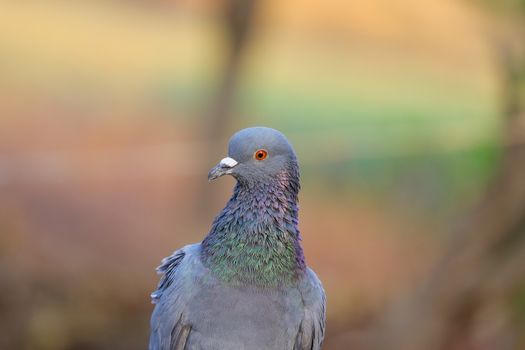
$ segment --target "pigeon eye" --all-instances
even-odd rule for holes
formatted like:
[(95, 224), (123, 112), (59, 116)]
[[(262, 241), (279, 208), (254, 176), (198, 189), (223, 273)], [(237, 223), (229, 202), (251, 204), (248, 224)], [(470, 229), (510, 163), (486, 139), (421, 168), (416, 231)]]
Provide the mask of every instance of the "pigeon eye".
[(254, 158), (257, 160), (261, 161), (267, 158), (268, 152), (266, 150), (262, 149), (258, 150), (254, 153)]

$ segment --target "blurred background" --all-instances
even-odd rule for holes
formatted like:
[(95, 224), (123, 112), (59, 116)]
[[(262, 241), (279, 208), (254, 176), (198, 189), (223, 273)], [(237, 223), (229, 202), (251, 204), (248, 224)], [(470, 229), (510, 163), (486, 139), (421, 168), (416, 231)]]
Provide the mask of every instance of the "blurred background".
[(150, 0), (1, 1), (0, 6), (0, 349), (145, 349), (149, 338), (150, 295), (159, 279), (154, 270), (162, 258), (185, 244), (201, 241), (215, 216), (227, 200), (235, 180), (229, 178), (208, 184), (207, 171), (225, 155), (229, 135), (241, 128), (260, 124), (284, 131), (294, 146), (301, 164), (302, 182), (300, 224), (307, 261), (323, 281), (328, 297), (328, 319), (324, 350), (345, 349), (525, 349), (525, 158), (523, 154), (525, 119), (525, 2), (521, 0), (287, 0)]

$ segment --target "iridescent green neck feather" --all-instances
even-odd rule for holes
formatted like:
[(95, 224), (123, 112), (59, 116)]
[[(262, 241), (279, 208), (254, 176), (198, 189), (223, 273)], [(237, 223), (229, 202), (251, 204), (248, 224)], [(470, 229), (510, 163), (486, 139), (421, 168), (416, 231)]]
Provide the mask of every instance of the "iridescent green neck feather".
[(298, 216), (297, 197), (299, 189), (299, 177), (296, 162), (293, 166), (284, 170), (273, 177), (268, 177), (251, 182), (239, 179), (232, 196), (226, 206), (216, 218), (208, 235), (202, 243), (202, 259), (204, 264), (220, 279), (229, 284), (242, 286), (273, 287), (291, 285), (304, 273), (305, 267), (304, 255), (300, 243), (300, 234), (298, 228)]

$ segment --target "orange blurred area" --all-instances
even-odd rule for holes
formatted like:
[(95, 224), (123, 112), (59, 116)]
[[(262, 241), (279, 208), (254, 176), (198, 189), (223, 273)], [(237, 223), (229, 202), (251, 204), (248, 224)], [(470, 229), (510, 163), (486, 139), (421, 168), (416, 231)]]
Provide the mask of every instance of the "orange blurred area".
[(209, 184), (205, 177), (210, 167), (225, 154), (228, 135), (247, 126), (264, 125), (281, 129), (293, 143), (302, 165), (300, 226), (307, 260), (323, 281), (328, 297), (327, 349), (339, 349), (335, 340), (348, 329), (358, 328), (375, 312), (407, 290), (427, 273), (446, 237), (443, 232), (459, 214), (481, 196), (497, 165), (501, 132), (499, 113), (501, 81), (490, 41), (495, 16), (479, 4), (449, 0), (259, 1), (254, 12), (253, 27), (237, 70), (229, 113), (216, 135), (210, 128), (230, 48), (223, 16), (226, 1), (53, 1), (3, 2), (0, 6), (0, 349), (143, 349), (147, 345), (151, 307), (149, 295), (159, 281), (154, 271), (160, 260), (181, 246), (202, 240), (232, 190), (232, 178)]

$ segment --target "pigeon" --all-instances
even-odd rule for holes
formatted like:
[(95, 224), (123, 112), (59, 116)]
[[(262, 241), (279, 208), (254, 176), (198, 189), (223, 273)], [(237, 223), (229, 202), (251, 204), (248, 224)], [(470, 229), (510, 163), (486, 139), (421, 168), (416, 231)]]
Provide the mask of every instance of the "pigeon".
[(155, 305), (151, 318), (149, 350), (321, 350), (325, 329), (326, 298), (321, 282), (305, 262), (298, 225), (298, 193), (300, 189), (298, 161), (291, 145), (281, 132), (267, 127), (252, 127), (236, 132), (229, 141), (228, 156), (220, 161), (208, 174), (209, 181), (224, 175), (231, 175), (237, 180), (232, 196), (213, 222), (209, 232), (202, 242), (185, 246), (163, 260), (157, 270), (161, 277), (156, 291), (152, 293), (152, 301)]

